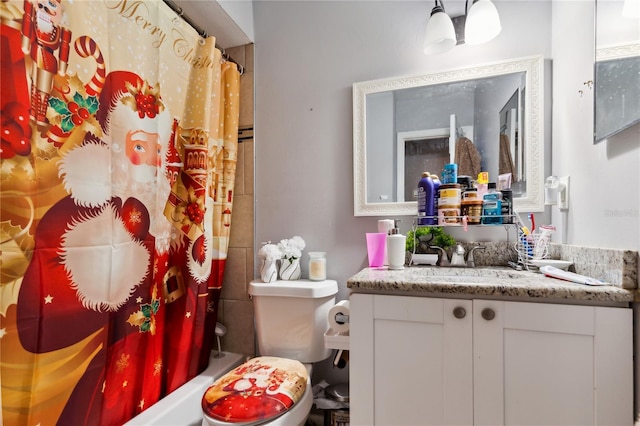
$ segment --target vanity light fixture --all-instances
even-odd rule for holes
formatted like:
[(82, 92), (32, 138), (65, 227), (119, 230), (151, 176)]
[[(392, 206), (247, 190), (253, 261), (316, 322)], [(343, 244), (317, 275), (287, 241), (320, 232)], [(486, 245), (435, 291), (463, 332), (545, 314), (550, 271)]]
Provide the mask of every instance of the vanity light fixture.
[(476, 0), (472, 5), (466, 16), (465, 33), (465, 43), (473, 45), (481, 44), (489, 41), (496, 37), (501, 31), (501, 25), (499, 16), (495, 5), (489, 0)]
[(449, 50), (456, 45), (456, 35), (453, 23), (450, 17), (446, 14), (441, 0), (438, 6), (438, 0), (435, 0), (435, 6), (432, 10), (430, 18), (427, 22), (425, 33), (424, 46), (424, 54), (435, 54), (444, 52)]
[(457, 44), (465, 43), (474, 45), (485, 43), (496, 37), (501, 31), (500, 19), (495, 5), (489, 0), (472, 0), (471, 8), (467, 11), (469, 0), (465, 4), (465, 14), (451, 19), (445, 12), (442, 0), (435, 0), (435, 6), (432, 10), (430, 18), (427, 22), (425, 33), (424, 48), (424, 54), (433, 54), (442, 53), (451, 49)]

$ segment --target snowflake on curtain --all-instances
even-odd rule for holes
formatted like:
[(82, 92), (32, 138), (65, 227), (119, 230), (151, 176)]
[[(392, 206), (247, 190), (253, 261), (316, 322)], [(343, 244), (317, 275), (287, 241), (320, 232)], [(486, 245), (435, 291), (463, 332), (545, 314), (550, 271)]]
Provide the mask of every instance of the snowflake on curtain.
[(116, 365), (116, 369), (118, 373), (120, 373), (126, 369), (129, 366), (130, 362), (130, 355), (126, 354), (121, 354), (121, 357), (117, 360)]
[(162, 371), (163, 364), (162, 359), (159, 358), (154, 364), (154, 371), (153, 375), (156, 376), (160, 375), (160, 374)]

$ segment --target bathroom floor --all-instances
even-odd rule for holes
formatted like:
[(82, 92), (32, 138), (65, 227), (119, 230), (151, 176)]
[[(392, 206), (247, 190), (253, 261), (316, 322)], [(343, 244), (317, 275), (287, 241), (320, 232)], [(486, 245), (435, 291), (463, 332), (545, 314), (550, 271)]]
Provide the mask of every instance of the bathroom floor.
[(324, 424), (324, 411), (322, 410), (318, 410), (314, 408), (312, 408), (312, 410), (309, 415), (306, 421), (305, 426), (323, 426)]
[(314, 406), (306, 421), (305, 426), (344, 426), (349, 424), (348, 413), (343, 412), (342, 410), (322, 410), (318, 409)]

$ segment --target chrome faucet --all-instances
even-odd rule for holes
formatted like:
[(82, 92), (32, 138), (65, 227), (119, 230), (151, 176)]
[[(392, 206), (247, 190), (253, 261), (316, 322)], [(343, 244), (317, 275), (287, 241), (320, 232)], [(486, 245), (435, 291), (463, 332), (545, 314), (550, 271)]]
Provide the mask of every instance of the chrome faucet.
[(474, 268), (475, 266), (474, 251), (477, 250), (484, 250), (487, 248), (484, 246), (479, 245), (477, 246), (472, 247), (468, 253), (466, 261), (466, 266), (469, 267)]
[(477, 250), (485, 250), (486, 246), (479, 245), (472, 247), (466, 255), (466, 257), (464, 248), (461, 244), (457, 244), (450, 261), (449, 260), (446, 251), (442, 248), (438, 246), (429, 246), (429, 248), (437, 250), (439, 253), (437, 265), (439, 266), (466, 267), (475, 268), (475, 263), (474, 252)]
[(429, 246), (430, 249), (434, 249), (438, 251), (438, 260), (436, 264), (443, 267), (445, 266), (449, 266), (450, 264), (449, 263), (448, 256), (446, 252), (442, 247), (436, 246)]
[(460, 244), (458, 244), (455, 249), (455, 250), (452, 255), (451, 262), (451, 266), (466, 266), (465, 259), (465, 252), (464, 247)]

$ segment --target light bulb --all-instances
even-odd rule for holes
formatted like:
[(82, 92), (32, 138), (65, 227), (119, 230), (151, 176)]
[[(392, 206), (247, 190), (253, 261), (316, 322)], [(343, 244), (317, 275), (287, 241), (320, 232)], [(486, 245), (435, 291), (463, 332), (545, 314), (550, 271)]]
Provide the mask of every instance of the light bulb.
[(455, 30), (451, 19), (443, 10), (440, 6), (436, 6), (432, 12), (430, 19), (428, 20), (425, 32), (424, 47), (424, 54), (435, 54), (444, 52), (453, 48), (456, 44), (456, 39)]
[(465, 43), (473, 45), (487, 42), (496, 37), (501, 32), (501, 25), (499, 16), (495, 5), (489, 0), (480, 0), (472, 4), (471, 8), (468, 13), (465, 26)]

